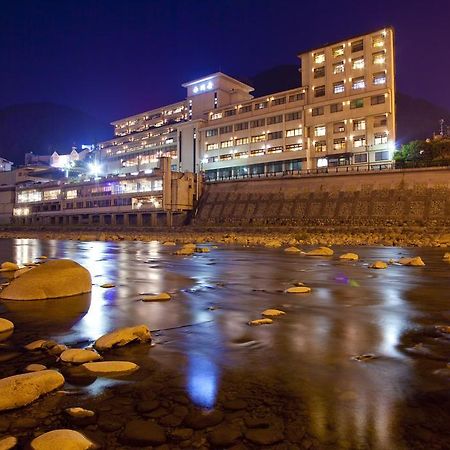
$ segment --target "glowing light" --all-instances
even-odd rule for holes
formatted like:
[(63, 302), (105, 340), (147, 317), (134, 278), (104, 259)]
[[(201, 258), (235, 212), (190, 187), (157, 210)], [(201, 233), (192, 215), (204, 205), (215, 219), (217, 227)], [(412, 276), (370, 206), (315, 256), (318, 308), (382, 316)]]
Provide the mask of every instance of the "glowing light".
[(90, 163), (88, 167), (89, 167), (89, 173), (95, 177), (97, 177), (100, 175), (101, 171), (101, 166), (96, 162), (92, 162), (94, 163)]

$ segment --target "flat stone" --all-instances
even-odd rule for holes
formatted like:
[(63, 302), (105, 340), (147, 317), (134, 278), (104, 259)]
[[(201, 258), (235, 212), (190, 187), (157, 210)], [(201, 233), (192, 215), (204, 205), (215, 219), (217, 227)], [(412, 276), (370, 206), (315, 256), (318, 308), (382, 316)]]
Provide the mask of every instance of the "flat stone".
[(92, 350), (84, 349), (67, 349), (60, 354), (60, 358), (63, 362), (78, 363), (83, 363), (95, 361), (102, 359), (101, 355), (99, 355), (96, 351)]
[(24, 346), (25, 349), (31, 351), (39, 350), (42, 349), (47, 340), (40, 339), (32, 342)]
[(14, 429), (27, 429), (34, 428), (38, 425), (38, 421), (36, 419), (29, 417), (18, 417), (13, 423), (12, 421), (11, 428)]
[(58, 430), (54, 430), (43, 434), (32, 441), (30, 445), (31, 449), (36, 450), (87, 450), (96, 448), (97, 446), (82, 434), (76, 431), (67, 429), (60, 429)]
[(344, 260), (356, 261), (360, 258), (359, 257), (357, 254), (353, 253), (345, 253), (339, 257), (339, 259)]
[(299, 248), (295, 247), (289, 247), (284, 249), (284, 252), (289, 253), (299, 253), (302, 251)]
[(146, 400), (139, 402), (136, 406), (136, 410), (140, 413), (147, 413), (152, 411), (156, 409), (160, 406), (160, 404), (159, 400), (153, 399), (151, 400)]
[(265, 319), (260, 319), (252, 320), (248, 322), (248, 325), (255, 326), (270, 324), (274, 323), (273, 322), (273, 320), (269, 318), (263, 318)]
[(167, 293), (159, 293), (161, 294), (147, 295), (143, 296), (141, 299), (142, 301), (147, 302), (151, 302), (166, 301), (171, 300), (171, 295)]
[(123, 427), (124, 423), (124, 420), (117, 417), (106, 416), (102, 416), (98, 421), (98, 425), (101, 430), (107, 432), (114, 432), (119, 430)]
[(231, 445), (235, 444), (238, 439), (242, 436), (242, 432), (238, 426), (231, 424), (221, 424), (213, 429), (208, 435), (208, 440), (214, 448), (230, 447)]
[(6, 271), (4, 272), (11, 271), (15, 271), (19, 269), (19, 266), (15, 263), (7, 261), (5, 262), (3, 262), (0, 267), (1, 271)]
[(36, 372), (40, 371), (45, 370), (48, 368), (44, 365), (40, 364), (28, 364), (30, 365), (26, 366), (25, 371), (30, 372)]
[(334, 253), (335, 252), (331, 249), (327, 247), (321, 247), (314, 249), (307, 252), (306, 255), (309, 256), (332, 256)]
[(10, 450), (17, 446), (18, 441), (16, 437), (11, 436), (7, 436), (7, 437), (0, 438), (0, 450)]
[(224, 418), (223, 412), (217, 410), (209, 411), (204, 411), (194, 410), (187, 415), (185, 419), (185, 424), (189, 427), (198, 430), (206, 428), (215, 426), (222, 422)]
[(61, 387), (65, 382), (64, 378), (59, 372), (52, 370), (44, 370), (42, 371), (17, 375), (1, 379), (0, 382), (0, 411), (12, 409), (27, 405), (37, 399), (41, 396), (46, 394)]
[(311, 288), (306, 286), (294, 286), (285, 290), (286, 293), (296, 294), (300, 294), (307, 293), (311, 292)]
[(171, 436), (173, 440), (180, 441), (184, 441), (192, 438), (194, 431), (190, 428), (178, 428), (176, 429), (171, 431)]
[(2, 318), (0, 318), (0, 333), (6, 332), (10, 331), (14, 329), (14, 324), (10, 321), (6, 319)]
[(137, 325), (139, 326), (121, 328), (114, 331), (106, 334), (100, 337), (95, 343), (95, 348), (100, 351), (109, 349), (113, 347), (118, 347), (123, 346), (136, 341), (142, 342), (146, 342), (151, 341), (151, 335), (150, 331), (146, 325)]
[(166, 443), (166, 435), (164, 429), (160, 426), (152, 421), (138, 420), (134, 420), (127, 423), (122, 437), (124, 441), (130, 444), (139, 446), (154, 445), (160, 445)]
[(425, 264), (421, 258), (422, 257), (415, 257), (411, 258), (402, 258), (398, 261), (401, 265), (412, 266), (416, 266), (420, 267), (421, 266), (425, 266)]
[(97, 375), (109, 375), (107, 374), (123, 375), (131, 373), (138, 370), (139, 366), (133, 362), (123, 361), (105, 361), (101, 362), (97, 362), (85, 363), (82, 366), (89, 371)]
[(184, 419), (183, 417), (180, 417), (173, 414), (168, 414), (160, 419), (159, 422), (162, 425), (166, 427), (177, 427), (181, 425)]
[(267, 317), (278, 317), (286, 314), (284, 311), (275, 309), (265, 309), (261, 314), (262, 316)]
[(272, 445), (283, 440), (284, 436), (281, 431), (273, 427), (267, 428), (256, 428), (248, 430), (245, 434), (246, 439), (254, 444), (259, 445)]
[(382, 261), (375, 261), (374, 263), (369, 266), (369, 268), (376, 269), (386, 269), (388, 264)]

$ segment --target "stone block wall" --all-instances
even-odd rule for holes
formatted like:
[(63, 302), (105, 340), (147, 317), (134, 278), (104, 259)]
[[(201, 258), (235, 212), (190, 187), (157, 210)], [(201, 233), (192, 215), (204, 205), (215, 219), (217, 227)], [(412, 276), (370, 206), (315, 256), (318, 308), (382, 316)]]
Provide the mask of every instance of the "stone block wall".
[(431, 168), (350, 174), (329, 174), (317, 176), (284, 177), (220, 182), (206, 185), (194, 221), (194, 225), (207, 226), (301, 226), (344, 225), (363, 226), (392, 225), (426, 225), (430, 222), (434, 225), (450, 225), (450, 168)]

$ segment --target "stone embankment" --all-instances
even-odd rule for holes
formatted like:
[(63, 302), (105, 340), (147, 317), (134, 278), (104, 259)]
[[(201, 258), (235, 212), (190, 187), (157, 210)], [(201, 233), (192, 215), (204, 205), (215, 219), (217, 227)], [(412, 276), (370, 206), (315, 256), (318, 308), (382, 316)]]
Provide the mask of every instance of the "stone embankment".
[(153, 241), (177, 243), (177, 244), (215, 242), (213, 243), (246, 246), (260, 246), (275, 247), (287, 246), (319, 245), (374, 246), (405, 246), (428, 247), (443, 247), (450, 246), (450, 227), (407, 227), (393, 226), (391, 227), (358, 227), (351, 229), (347, 227), (313, 227), (291, 228), (260, 228), (253, 230), (242, 228), (225, 229), (189, 228), (151, 230), (95, 231), (32, 231), (23, 229), (0, 231), (0, 238), (14, 238), (47, 239), (89, 241), (139, 241), (148, 242)]

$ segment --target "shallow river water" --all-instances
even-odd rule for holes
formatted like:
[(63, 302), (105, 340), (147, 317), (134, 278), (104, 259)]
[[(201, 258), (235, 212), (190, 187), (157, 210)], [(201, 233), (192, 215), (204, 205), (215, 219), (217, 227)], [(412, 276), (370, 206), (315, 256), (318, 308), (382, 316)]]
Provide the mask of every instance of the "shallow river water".
[[(87, 397), (100, 396), (109, 385), (133, 383), (158, 370), (177, 375), (190, 403), (213, 410), (226, 395), (245, 399), (257, 411), (266, 413), (282, 423), (285, 448), (371, 448), (375, 449), (450, 448), (450, 335), (439, 331), (435, 326), (450, 325), (450, 263), (442, 261), (444, 249), (388, 248), (335, 248), (335, 257), (323, 258), (284, 254), (282, 249), (220, 247), (191, 257), (174, 256), (174, 247), (165, 247), (156, 242), (90, 242), (14, 239), (0, 241), (0, 259), (27, 263), (42, 255), (52, 258), (71, 258), (84, 266), (91, 272), (94, 285), (91, 296), (75, 297), (34, 304), (0, 303), (0, 315), (15, 322), (15, 332), (7, 345), (17, 348), (34, 339), (47, 338), (69, 345), (87, 345), (103, 334), (119, 327), (146, 324), (152, 331), (154, 345), (122, 348), (112, 359), (127, 359), (140, 364), (141, 370), (120, 381), (99, 378), (84, 386), (75, 386)], [(368, 265), (376, 260), (387, 260), (418, 255), (425, 261), (426, 267), (408, 267), (392, 264), (385, 270), (368, 269)], [(270, 325), (251, 327), (246, 322), (259, 318), (261, 311), (268, 308), (281, 309), (287, 313)], [(171, 302), (145, 303), (139, 300), (139, 293), (156, 293), (164, 291), (173, 293)], [(294, 295), (282, 292), (296, 282), (302, 282), (313, 289), (310, 294)], [(20, 356), (11, 362), (0, 363), (5, 374), (19, 373)], [(342, 262), (336, 255), (352, 250), (360, 255), (359, 262)], [(359, 361), (352, 358), (366, 354), (375, 355), (372, 359)], [(260, 448), (242, 438), (242, 448)], [(115, 288), (101, 288), (102, 283), (115, 283)]]

